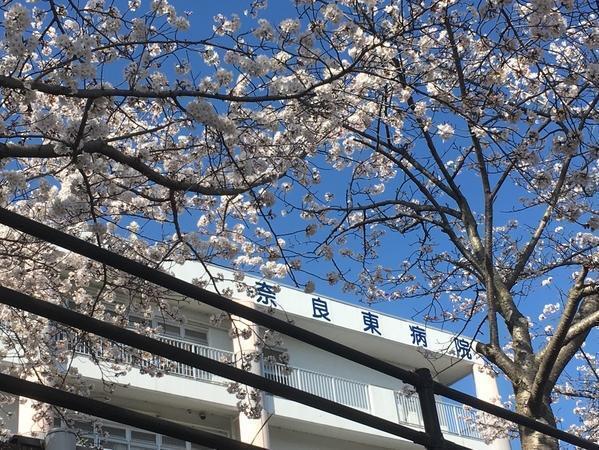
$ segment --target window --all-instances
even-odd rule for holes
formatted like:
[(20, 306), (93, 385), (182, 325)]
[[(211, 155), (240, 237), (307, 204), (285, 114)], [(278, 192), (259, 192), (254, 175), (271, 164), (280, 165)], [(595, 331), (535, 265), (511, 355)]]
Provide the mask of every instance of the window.
[(149, 433), (144, 431), (130, 430), (130, 450), (142, 450), (151, 449), (153, 450), (159, 448), (158, 445), (157, 440), (159, 436), (153, 433)]
[(121, 428), (117, 428), (112, 426), (105, 425), (101, 428), (103, 432), (108, 434), (111, 439), (118, 439), (125, 440), (127, 439), (126, 434), (126, 430)]
[(187, 341), (194, 344), (204, 345), (208, 345), (208, 334), (207, 329), (198, 324), (188, 324), (184, 326), (174, 322), (168, 322), (158, 319), (155, 324), (158, 325), (163, 329), (162, 334), (166, 337)]
[(186, 442), (181, 440), (166, 436), (162, 436), (161, 449), (164, 450), (184, 450), (188, 447), (186, 447)]
[(77, 421), (73, 423), (74, 427), (80, 431), (85, 434), (93, 433), (93, 431), (92, 424), (89, 422), (85, 422)]
[[(74, 423), (74, 426), (79, 432), (83, 442), (87, 445), (91, 447), (101, 448), (105, 450), (211, 450), (210, 448), (167, 436), (163, 436), (143, 430), (133, 428), (118, 424), (111, 423), (101, 425), (102, 433), (93, 430), (91, 422), (78, 421)], [(225, 430), (201, 427), (207, 431), (224, 436), (229, 436), (229, 432)], [(56, 418), (56, 426), (64, 426), (64, 422)]]
[(109, 439), (105, 441), (104, 440), (103, 448), (107, 450), (129, 450), (129, 447), (127, 443), (115, 442), (110, 439)]
[(129, 315), (128, 317), (128, 321), (131, 325), (136, 324), (140, 324), (144, 323), (144, 319), (140, 317), (132, 315)]
[(166, 323), (160, 323), (160, 327), (161, 326), (163, 330), (163, 334), (170, 337), (181, 338), (181, 333), (180, 326)]
[(185, 328), (184, 331), (185, 336), (184, 336), (186, 340), (190, 341), (196, 344), (204, 345), (208, 345), (208, 338), (207, 331), (203, 330), (199, 330), (190, 328)]
[(156, 435), (153, 433), (144, 432), (144, 431), (131, 430), (131, 442), (150, 443), (155, 444), (156, 442)]

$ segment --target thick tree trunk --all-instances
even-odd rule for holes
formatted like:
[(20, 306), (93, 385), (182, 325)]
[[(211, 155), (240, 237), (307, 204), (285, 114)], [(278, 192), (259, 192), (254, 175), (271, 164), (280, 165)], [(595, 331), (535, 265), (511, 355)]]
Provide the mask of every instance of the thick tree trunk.
[(559, 450), (559, 445), (556, 439), (550, 437), (537, 432), (534, 432), (528, 429), (520, 429), (521, 447), (524, 450)]
[[(529, 397), (529, 391), (520, 389), (520, 391), (516, 390), (516, 411), (522, 414), (555, 427), (556, 423), (550, 404), (549, 399), (544, 399), (541, 405), (533, 411), (528, 404)], [(519, 427), (519, 431), (521, 442), (521, 446), (522, 450), (559, 450), (559, 444), (557, 440), (548, 436), (524, 427)]]

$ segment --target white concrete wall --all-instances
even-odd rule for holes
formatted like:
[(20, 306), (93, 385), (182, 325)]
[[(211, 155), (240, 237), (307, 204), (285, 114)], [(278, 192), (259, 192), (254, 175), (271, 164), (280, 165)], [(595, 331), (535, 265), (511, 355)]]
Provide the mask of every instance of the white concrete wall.
[[(260, 394), (260, 403), (255, 406), (263, 407), (258, 417), (249, 417), (243, 412), (239, 412), (238, 423), (240, 440), (247, 443), (251, 443), (264, 448), (271, 448), (269, 428), (267, 424), (268, 420), (268, 414), (264, 407), (266, 394)], [(241, 334), (233, 339), (233, 344), (235, 355), (253, 354), (257, 350), (259, 341), (259, 329), (257, 325), (253, 324), (249, 324), (245, 321), (236, 317), (232, 317), (232, 328), (237, 332), (242, 333), (247, 330), (251, 331), (249, 338), (245, 339)], [(249, 372), (263, 377), (262, 366), (259, 361), (253, 359), (250, 363)], [(246, 397), (247, 406), (254, 407), (255, 405)], [(238, 361), (238, 365), (242, 367), (241, 361)], [(248, 387), (248, 390), (253, 388)]]
[(233, 420), (236, 415), (233, 411), (226, 412), (204, 407), (196, 402), (192, 402), (188, 405), (183, 405), (174, 398), (170, 397), (166, 398), (158, 395), (150, 397), (135, 389), (133, 392), (121, 392), (121, 394), (127, 394), (127, 397), (117, 397), (113, 398), (112, 402), (125, 407), (158, 417), (192, 426), (198, 426), (209, 431), (214, 430), (225, 432), (230, 436), (237, 434), (237, 430), (233, 426)]
[[(455, 335), (439, 329), (369, 309), (363, 306), (347, 303), (342, 301), (321, 296), (316, 293), (307, 294), (297, 289), (280, 284), (280, 290), (276, 295), (276, 304), (271, 306), (288, 314), (306, 318), (322, 323), (325, 328), (333, 324), (346, 331), (351, 330), (359, 332), (364, 336), (373, 336), (364, 327), (362, 312), (370, 312), (376, 315), (378, 319), (380, 336), (385, 339), (417, 348), (412, 341), (410, 325), (418, 325), (427, 329), (428, 350), (438, 351), (445, 354), (451, 349)], [(189, 262), (182, 265), (177, 265), (172, 268), (175, 275), (182, 280), (190, 281), (196, 278), (208, 281), (212, 281), (205, 271), (207, 266), (213, 276), (222, 276), (224, 280), (216, 282), (220, 290), (231, 289), (238, 301), (257, 304), (256, 297), (250, 299), (244, 290), (238, 291), (234, 272), (225, 268), (211, 265), (206, 266), (197, 262)], [(313, 319), (313, 308), (312, 300), (315, 296), (327, 302), (330, 323), (319, 319)], [(266, 281), (270, 285), (277, 285), (276, 281), (246, 276), (243, 282), (254, 288), (256, 282)], [(482, 361), (477, 354), (473, 351), (473, 361)], [(212, 284), (208, 282), (207, 289), (214, 290)], [(265, 305), (258, 305), (264, 310)]]
[[(481, 400), (503, 407), (499, 391), (496, 377), (488, 371), (489, 370), (479, 365), (474, 365), (472, 370), (475, 387), (476, 395)], [(492, 450), (510, 450), (511, 448), (510, 442), (508, 438), (500, 438), (490, 443), (488, 448)], [(494, 421), (494, 416), (483, 416), (483, 421), (486, 420)]]
[(303, 343), (294, 339), (287, 337), (283, 337), (283, 347), (287, 348), (290, 358), (289, 365), (352, 380), (355, 381), (396, 390), (400, 389), (402, 385), (401, 381), (348, 360)]
[[(363, 443), (353, 444), (349, 436), (360, 432), (367, 443), (370, 437), (379, 439), (379, 443), (391, 438), (396, 444), (388, 448), (408, 448), (405, 443), (393, 436), (284, 399), (270, 397), (266, 403), (275, 415), (303, 426), (303, 431), (293, 431), (268, 425), (264, 429), (265, 435), (271, 427), (273, 431), (270, 447), (274, 449), (308, 449), (313, 448), (353, 450), (365, 448)], [(290, 354), (290, 366), (317, 372), (367, 384), (371, 414), (396, 423), (399, 419), (393, 391), (401, 390), (402, 383), (398, 380), (288, 337), (284, 337), (284, 346)], [(209, 412), (226, 410), (235, 415), (237, 399), (226, 391), (225, 385), (171, 375), (157, 377), (141, 374), (138, 369), (132, 369), (130, 373), (116, 380), (138, 390), (136, 395), (157, 401), (167, 395), (178, 400), (180, 408), (189, 408), (185, 405), (197, 403), (198, 407)], [(206, 312), (197, 310), (198, 305), (190, 303), (182, 307), (190, 320), (204, 325), (208, 329), (208, 346), (233, 352), (234, 346), (225, 324), (219, 328), (208, 326), (209, 316)], [(77, 357), (74, 363), (84, 377), (100, 380), (100, 370), (86, 357)], [(331, 338), (350, 345), (344, 338), (356, 330), (321, 322), (326, 331), (332, 333)], [(254, 436), (260, 421), (247, 421), (243, 418), (235, 418), (237, 424), (232, 427), (232, 433), (242, 435), (241, 429), (247, 430), (245, 434)], [(381, 339), (367, 334), (359, 337), (355, 347), (367, 352), (378, 348)], [(379, 348), (386, 358), (406, 364), (405, 355), (401, 355), (400, 344), (389, 341), (391, 348), (397, 347), (396, 351), (389, 351), (385, 348)], [(487, 447), (480, 441), (447, 436), (470, 448), (482, 449)], [(309, 433), (310, 427), (330, 428), (331, 438)], [(285, 446), (279, 445), (285, 434), (293, 433), (294, 438), (285, 440)], [(370, 348), (361, 348), (364, 338), (370, 339)], [(16, 426), (21, 430), (20, 420), (14, 419), (18, 422)], [(372, 446), (367, 448), (387, 448)], [(412, 353), (419, 349), (411, 348)], [(224, 379), (217, 380), (226, 383)], [(358, 322), (357, 329), (361, 329)]]
[(393, 391), (383, 387), (371, 385), (369, 388), (371, 411), (370, 409), (370, 413), (380, 418), (398, 423), (398, 416), (397, 407), (395, 399), (395, 395)]
[[(284, 343), (290, 354), (290, 365), (309, 370), (360, 382), (367, 384), (371, 414), (398, 424), (397, 407), (395, 403), (394, 391), (399, 390), (402, 383), (393, 378), (317, 349), (313, 348), (291, 338), (285, 338)], [(146, 390), (148, 396), (166, 393), (170, 396), (176, 396), (189, 402), (198, 401), (202, 402), (203, 408), (210, 412), (211, 407), (224, 406), (235, 412), (236, 397), (227, 392), (225, 386), (198, 380), (189, 379), (179, 376), (167, 375), (159, 378), (141, 374), (138, 369), (133, 369), (128, 375), (119, 379), (120, 383), (129, 383), (132, 387)], [(265, 404), (269, 412), (274, 412), (275, 416), (301, 423), (310, 430), (310, 424), (321, 427), (328, 427), (340, 436), (344, 433), (363, 433), (363, 436), (398, 442), (397, 437), (282, 398), (269, 396)], [(97, 378), (100, 372), (87, 357), (77, 357), (75, 365), (85, 377)], [(236, 425), (237, 431), (241, 428), (252, 432), (242, 433), (243, 437), (251, 434), (252, 438), (256, 435), (255, 425), (259, 428), (261, 421), (241, 418), (243, 425)], [(447, 438), (459, 442), (469, 448), (486, 448), (483, 442), (451, 435)], [(210, 329), (221, 341), (221, 346), (209, 338), (210, 346), (223, 348), (226, 341), (231, 345), (231, 339), (225, 331), (220, 329)], [(271, 441), (269, 448), (278, 449), (276, 442)], [(269, 425), (263, 430), (269, 430)]]
[[(407, 446), (408, 443), (403, 441), (398, 437), (390, 434), (304, 405), (275, 396), (273, 400), (275, 416), (270, 420), (276, 423), (285, 422), (285, 430), (289, 429), (294, 430), (299, 429), (316, 434), (322, 433), (327, 436), (333, 436), (337, 439), (359, 441), (363, 443), (374, 442), (388, 442), (389, 448), (413, 448)], [(445, 438), (472, 450), (481, 450), (490, 448), (483, 441), (459, 436), (447, 433)], [(395, 417), (386, 409), (386, 416), (382, 416), (376, 413), (376, 406), (375, 411), (370, 413), (374, 415), (397, 423), (397, 413)], [(279, 448), (273, 439), (271, 426), (271, 441), (273, 450)], [(362, 446), (363, 449), (370, 448)]]
[[(288, 350), (290, 357), (289, 365), (367, 384), (370, 407), (369, 413), (395, 423), (399, 421), (394, 391), (401, 390), (402, 385), (401, 381), (310, 346), (291, 338), (285, 337), (283, 347)], [(375, 439), (390, 439), (398, 443), (402, 442), (396, 437), (387, 433), (341, 418), (289, 400), (277, 397), (272, 397), (273, 410), (276, 417), (284, 418), (290, 422), (300, 423), (303, 429), (314, 430), (319, 427), (330, 427), (331, 435), (349, 438), (349, 434), (356, 432)], [(487, 448), (486, 444), (479, 440), (462, 437), (447, 433), (446, 438), (472, 449), (483, 449)], [(276, 441), (272, 440), (274, 448), (278, 448)]]
[[(281, 398), (274, 397), (274, 411), (275, 415), (284, 418), (299, 422), (303, 422), (302, 426), (310, 428), (307, 424), (312, 423), (317, 427), (329, 427), (356, 432), (387, 437), (395, 440), (395, 436), (343, 418), (334, 415), (305, 405)], [(342, 431), (336, 430), (337, 435)]]
[[(188, 401), (198, 400), (234, 409), (237, 401), (235, 397), (227, 392), (225, 385), (200, 380), (196, 380), (179, 376), (167, 375), (160, 377), (153, 377), (146, 374), (141, 374), (139, 369), (133, 368), (128, 374), (117, 379), (118, 383), (136, 388), (144, 389), (148, 391), (147, 395), (152, 395), (151, 391), (159, 393), (165, 393), (187, 399)], [(89, 358), (82, 356), (76, 358), (73, 364), (84, 377), (97, 380), (101, 378), (100, 370)]]
[(383, 447), (368, 445), (366, 448), (364, 443), (358, 443), (333, 437), (329, 437), (284, 429), (276, 427), (271, 427), (271, 448), (278, 450), (373, 450), (401, 449), (410, 447), (404, 447), (399, 442), (395, 445), (391, 447)]

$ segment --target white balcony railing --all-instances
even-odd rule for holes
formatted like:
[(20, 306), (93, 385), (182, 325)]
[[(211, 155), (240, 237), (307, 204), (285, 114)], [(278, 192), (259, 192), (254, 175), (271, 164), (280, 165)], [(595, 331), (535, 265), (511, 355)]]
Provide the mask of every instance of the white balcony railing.
[(285, 366), (285, 364), (264, 362), (264, 375), (268, 378), (305, 391), (351, 407), (364, 410), (370, 410), (369, 396), (368, 391), (368, 385), (363, 383), (295, 367)]
[[(461, 405), (449, 403), (444, 401), (437, 400), (436, 402), (440, 425), (443, 432), (476, 439), (481, 439), (481, 436), (477, 429), (476, 424), (477, 420), (475, 411), (468, 409)], [(417, 395), (411, 395), (409, 396), (399, 392), (395, 392), (396, 401), (400, 423), (404, 423), (410, 425), (420, 427), (424, 426), (419, 400)]]
[[(208, 358), (222, 362), (228, 363), (233, 361), (233, 353), (228, 351), (218, 349), (211, 347), (171, 338), (161, 337), (159, 339), (164, 342), (174, 346)], [(168, 373), (178, 375), (190, 378), (211, 381), (228, 382), (228, 380), (199, 369), (179, 363), (170, 363), (175, 365), (170, 369)]]
[[(108, 341), (101, 341), (100, 347), (95, 349), (95, 354), (99, 356), (110, 356), (111, 361), (143, 368), (148, 369), (152, 366), (166, 371), (168, 374), (182, 376), (188, 378), (221, 383), (227, 383), (227, 380), (202, 370), (176, 362), (167, 361), (137, 350), (125, 351), (120, 345), (112, 343)], [(158, 337), (159, 340), (184, 350), (212, 359), (222, 362), (231, 362), (233, 359), (233, 353), (228, 351), (218, 349), (170, 337)], [(72, 341), (68, 344), (70, 348), (74, 348), (75, 352), (82, 355), (92, 355), (91, 347), (86, 342), (78, 342), (76, 343)], [(58, 339), (64, 338), (64, 336), (60, 336)]]
[[(265, 377), (351, 407), (367, 411), (371, 409), (368, 384), (305, 369), (272, 362), (264, 362), (263, 367)], [(204, 371), (179, 363), (167, 361), (136, 350), (124, 351), (120, 346), (103, 340), (95, 351), (96, 355), (110, 354), (113, 361), (143, 368), (158, 367), (172, 375), (224, 384), (227, 380)], [(443, 432), (469, 438), (482, 439), (476, 425), (477, 421), (476, 412), (459, 405), (437, 400), (437, 410), (441, 427)], [(419, 401), (417, 395), (406, 395), (400, 392), (394, 392), (399, 422), (416, 427), (424, 427)], [(234, 353), (170, 337), (158, 337), (161, 341), (199, 355), (223, 362), (233, 362)], [(70, 341), (69, 345), (77, 354), (88, 355), (92, 353), (87, 343)]]

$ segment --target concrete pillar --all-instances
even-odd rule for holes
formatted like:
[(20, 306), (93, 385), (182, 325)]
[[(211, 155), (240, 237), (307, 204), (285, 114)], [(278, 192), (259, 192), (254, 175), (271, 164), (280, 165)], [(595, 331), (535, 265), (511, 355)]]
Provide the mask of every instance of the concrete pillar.
[(46, 435), (44, 445), (44, 450), (76, 450), (76, 435), (74, 431), (62, 428), (52, 428)]
[(371, 410), (374, 415), (397, 424), (399, 422), (398, 409), (395, 397), (393, 390), (374, 385), (369, 385), (369, 393)]
[[(39, 437), (45, 434), (50, 429), (51, 424), (43, 418), (39, 419), (35, 416), (39, 416), (40, 410), (33, 407), (33, 401), (24, 397), (19, 397), (17, 415), (17, 434), (25, 436)], [(46, 407), (42, 404), (42, 408)]]
[[(270, 445), (269, 429), (267, 421), (269, 415), (266, 407), (270, 404), (266, 394), (262, 393), (261, 403), (262, 409), (260, 419), (249, 418), (241, 411), (239, 415), (239, 419), (240, 441), (269, 449)], [(257, 351), (256, 345), (259, 341), (258, 336), (258, 326), (238, 317), (233, 317), (231, 326), (235, 329), (242, 330), (251, 329), (251, 335), (247, 340), (243, 336), (233, 337), (233, 346), (236, 359), (239, 359), (240, 355)], [(263, 376), (262, 365), (260, 361), (252, 361), (250, 371), (258, 375)], [(240, 302), (251, 307), (255, 307), (253, 303), (249, 302)], [(248, 389), (253, 389), (249, 386)]]
[[(496, 377), (482, 366), (483, 365), (475, 364), (472, 367), (472, 371), (474, 379), (476, 397), (487, 402), (502, 406)], [(510, 442), (508, 438), (499, 438), (490, 443), (487, 448), (494, 450), (511, 450)]]

